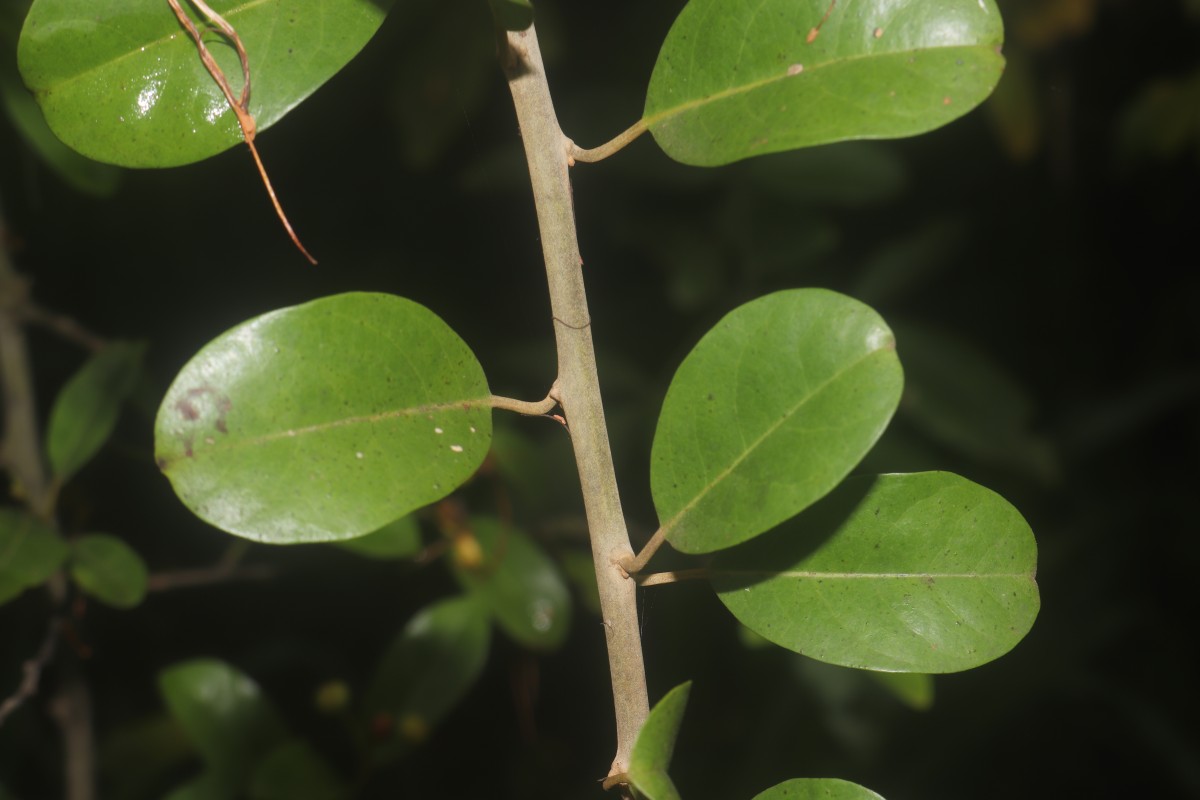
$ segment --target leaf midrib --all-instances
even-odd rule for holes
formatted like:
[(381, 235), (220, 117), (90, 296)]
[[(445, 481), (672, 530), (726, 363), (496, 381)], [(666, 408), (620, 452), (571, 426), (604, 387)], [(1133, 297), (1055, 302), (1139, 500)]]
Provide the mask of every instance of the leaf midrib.
[(683, 518), (706, 496), (723, 481), (763, 443), (772, 434), (791, 419), (807, 404), (845, 374), (854, 370), (877, 355), (895, 351), (894, 340), (891, 345), (871, 351), (833, 374), (798, 402), (751, 443), (722, 471), (696, 493), (694, 497), (661, 526), (663, 535), (669, 542), (671, 533)]
[(805, 64), (801, 73), (791, 75), (786, 72), (746, 84), (739, 85), (674, 106), (649, 116), (644, 116), (641, 122), (648, 130), (666, 120), (700, 107), (751, 92), (780, 81), (795, 79), (801, 80), (815, 72), (819, 76), (820, 70), (833, 66), (839, 66), (870, 58), (879, 58), (924, 53), (932, 51), (971, 50), (991, 47), (985, 43), (976, 44), (933, 47), (891, 51), (885, 54), (866, 54), (835, 59), (817, 64), (811, 67)]

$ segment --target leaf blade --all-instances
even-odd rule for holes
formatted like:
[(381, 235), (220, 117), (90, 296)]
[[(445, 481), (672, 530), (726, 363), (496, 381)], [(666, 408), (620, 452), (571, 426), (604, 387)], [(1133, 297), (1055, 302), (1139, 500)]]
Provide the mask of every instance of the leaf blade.
[(465, 343), (436, 315), (412, 301), (384, 294), (348, 293), (265, 314), (233, 328), (206, 346), (185, 366), (165, 396), (156, 421), (156, 459), (180, 497), (199, 517), (229, 532), (263, 542), (282, 543), (334, 541), (362, 536), (448, 494), (471, 477), (487, 453), (491, 432), (490, 394), (481, 367)]
[[(100, 8), (88, 0), (36, 0), (27, 16), (18, 46), (19, 68), (56, 134), (76, 151), (97, 160), (129, 167), (166, 167), (199, 161), (242, 142), (242, 134), (222, 93), (203, 66), (193, 44), (165, 4), (111, 3)], [(305, 15), (283, 0), (248, 3), (237, 0), (214, 0), (209, 4), (236, 28), (248, 51), (252, 76), (251, 109), (260, 132), (268, 128), (340, 70), (367, 42), (382, 23), (389, 1), (347, 0), (305, 5)], [(209, 48), (237, 91), (242, 71), (231, 47), (215, 46)]]
[(634, 744), (627, 771), (629, 780), (636, 790), (648, 800), (680, 800), (680, 796), (667, 772), (671, 760), (691, 689), (690, 681), (671, 689), (651, 710)]
[(20, 594), (27, 589), (42, 583), (57, 571), (68, 555), (68, 547), (54, 529), (32, 516), (12, 509), (0, 509), (0, 603), (4, 603)]
[(746, 304), (727, 315), (692, 350), (674, 376), (660, 415), (651, 453), (651, 488), (666, 541), (686, 553), (704, 553), (735, 545), (760, 534), (801, 511), (836, 486), (878, 439), (898, 405), (903, 378), (890, 329), (873, 310), (847, 297), (822, 289), (781, 291)]
[(681, 12), (664, 43), (650, 80), (643, 120), (667, 155), (684, 163), (710, 167), (761, 154), (850, 139), (908, 136), (936, 128), (966, 113), (986, 97), (998, 81), (1004, 62), (998, 51), (1003, 35), (999, 13), (992, 0), (940, 0), (918, 4), (899, 4), (877, 0), (839, 6), (826, 0), (768, 0), (764, 2), (693, 0)]
[(72, 541), (71, 574), (76, 583), (88, 593), (110, 606), (125, 609), (134, 607), (141, 603), (147, 591), (148, 581), (148, 571), (144, 561), (135, 551), (119, 538), (104, 534), (89, 534)]
[(717, 555), (711, 570), (713, 586), (722, 602), (743, 624), (781, 646), (828, 663), (882, 671), (940, 673), (965, 670), (997, 658), (1015, 646), (1031, 627), (1040, 605), (1036, 581), (1036, 545), (1027, 523), (1005, 499), (954, 474), (934, 472), (853, 478), (794, 522), (742, 547)]

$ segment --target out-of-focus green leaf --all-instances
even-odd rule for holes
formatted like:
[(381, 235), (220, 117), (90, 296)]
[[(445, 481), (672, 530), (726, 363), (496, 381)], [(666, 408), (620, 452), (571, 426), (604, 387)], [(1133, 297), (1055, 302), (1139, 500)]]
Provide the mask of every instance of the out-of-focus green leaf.
[(157, 460), (181, 499), (196, 515), (231, 533), (269, 543), (337, 541), (363, 535), (448, 494), (471, 477), (488, 452), (491, 436), (490, 394), (479, 363), (465, 343), (436, 314), (409, 300), (384, 294), (350, 293), (268, 313), (233, 328), (202, 349), (177, 376), (160, 407), (155, 429)]
[(421, 542), (419, 526), (415, 516), (407, 515), (373, 532), (358, 538), (338, 542), (337, 546), (364, 557), (375, 559), (395, 559), (411, 557), (421, 550)]
[(631, 785), (647, 800), (680, 800), (680, 796), (667, 772), (669, 768), (691, 687), (691, 682), (687, 682), (672, 689), (654, 706), (639, 733), (630, 757), (627, 773)]
[(349, 790), (333, 771), (326, 761), (305, 742), (293, 739), (277, 747), (261, 760), (254, 770), (250, 780), (248, 793), (251, 800), (342, 800), (349, 796)]
[(839, 779), (793, 779), (779, 784), (755, 796), (752, 800), (884, 800), (881, 796), (859, 785)]
[(933, 675), (920, 673), (881, 672), (871, 671), (866, 674), (885, 688), (894, 696), (912, 709), (920, 711), (927, 710), (933, 706), (935, 689)]
[(109, 728), (98, 743), (98, 764), (100, 784), (112, 787), (111, 793), (105, 793), (106, 800), (136, 800), (153, 796), (164, 786), (164, 779), (171, 775), (178, 775), (181, 767), (195, 755), (179, 723), (162, 711), (148, 716), (136, 718)]
[(527, 29), (534, 21), (534, 10), (529, 0), (488, 0), (497, 25), (504, 30), (517, 31)]
[(1117, 145), (1118, 155), (1123, 165), (1132, 166), (1150, 159), (1170, 159), (1191, 151), (1195, 160), (1200, 161), (1200, 107), (1200, 68), (1181, 78), (1152, 80), (1142, 87), (1138, 94), (1121, 115), (1118, 130)]
[(1039, 608), (1036, 572), (1036, 546), (1028, 524), (1006, 500), (984, 488), (948, 472), (854, 478), (791, 523), (738, 548), (717, 555), (709, 574), (722, 602), (744, 624), (779, 645), (823, 662), (883, 671), (939, 673), (970, 669), (1007, 653), (1030, 630)]
[(6, 602), (27, 589), (42, 583), (57, 571), (67, 556), (68, 548), (56, 531), (30, 515), (11, 509), (0, 509), (0, 603)]
[[(165, 2), (114, 2), (98, 5), (90, 0), (36, 0), (25, 22), (17, 50), (22, 75), (41, 106), (52, 131), (70, 147), (95, 160), (132, 167), (165, 167), (200, 161), (242, 142), (242, 133), (222, 91), (203, 66), (193, 41)], [(389, 0), (344, 0), (300, 5), (282, 0), (213, 0), (208, 4), (236, 29), (248, 53), (252, 88), (249, 105), (261, 134), (341, 69), (363, 47), (382, 23)], [(207, 39), (208, 47), (236, 93), (241, 89), (242, 73), (236, 52), (218, 37)], [(188, 3), (182, 3), (202, 30), (207, 27)]]
[(537, 650), (550, 650), (559, 647), (567, 635), (570, 618), (570, 595), (556, 565), (526, 534), (493, 518), (471, 517), (470, 533), (478, 543), (482, 557), (477, 563), (465, 564), (458, 558), (453, 563), (456, 577), (467, 590), (477, 595), (491, 611), (500, 627), (517, 642)]
[(63, 388), (56, 399), (49, 418), (46, 447), (50, 465), (58, 481), (65, 481), (91, 459), (109, 437), (115, 427), (121, 404), (131, 393), (137, 381), (145, 351), (144, 343), (114, 342), (90, 358)]
[(560, 559), (564, 572), (569, 580), (576, 586), (578, 596), (586, 609), (594, 614), (600, 615), (601, 611), (596, 574), (592, 557), (590, 553), (581, 549), (564, 550), (560, 555)]
[(1008, 62), (1004, 75), (992, 96), (984, 106), (984, 110), (1002, 149), (1015, 162), (1027, 162), (1040, 150), (1043, 133), (1043, 122), (1042, 99), (1039, 89), (1045, 82), (1037, 74), (1029, 58), (1020, 49), (1006, 54)]
[(747, 164), (747, 171), (755, 185), (782, 199), (822, 207), (839, 206), (852, 208), (883, 202), (897, 195), (903, 188), (908, 176), (904, 164), (892, 149), (875, 142), (846, 142), (839, 144), (793, 151), (753, 160)]
[(0, 67), (0, 103), (14, 126), (31, 149), (62, 179), (78, 191), (100, 197), (109, 197), (115, 192), (121, 177), (120, 169), (84, 157), (64, 144), (49, 128), (39, 107), (21, 82), (14, 65), (5, 64)]
[(727, 315), (698, 343), (679, 368), (668, 391), (656, 430), (651, 459), (651, 486), (662, 529), (671, 545), (687, 553), (704, 553), (728, 547), (758, 535), (803, 510), (837, 485), (879, 438), (897, 406), (903, 379), (890, 329), (872, 309), (850, 298), (823, 289), (781, 291), (746, 304)]
[(897, 324), (897, 346), (906, 370), (906, 387), (900, 411), (916, 427), (942, 444), (970, 457), (1048, 480), (1058, 471), (1054, 457), (1047, 443), (1033, 435), (1030, 429), (1033, 407), (1027, 392), (987, 355), (951, 334), (916, 325)]
[(477, 680), (485, 665), (490, 643), (490, 625), (487, 610), (475, 597), (465, 596), (440, 601), (421, 611), (411, 619), (380, 660), (366, 694), (364, 708), (370, 720), (384, 714), (403, 743), (416, 744), (456, 705)]
[(198, 777), (178, 787), (167, 796), (166, 800), (238, 800), (237, 784), (229, 777), (211, 769)]
[(214, 659), (199, 659), (174, 665), (159, 673), (159, 687), (170, 713), (180, 723), (214, 775), (212, 780), (221, 782), (222, 786), (240, 786), (260, 758), (287, 738), (285, 729), (274, 707), (251, 678), (228, 664)]
[(660, 52), (647, 93), (644, 122), (668, 156), (688, 164), (714, 166), (757, 155), (849, 139), (912, 136), (941, 126), (973, 109), (991, 92), (1003, 70), (1001, 18), (993, 0), (936, 0), (898, 4), (890, 0), (864, 0), (834, 5), (825, 0), (765, 0), (753, 3), (722, 0), (690, 0), (674, 23)]
[(139, 604), (147, 593), (148, 571), (143, 559), (118, 537), (102, 534), (90, 534), (74, 540), (71, 544), (71, 574), (76, 583), (89, 594), (109, 605), (119, 608), (131, 608)]
[(936, 218), (894, 239), (884, 241), (865, 258), (851, 295), (871, 305), (897, 301), (908, 296), (931, 281), (943, 270), (951, 266), (966, 244), (967, 234), (962, 224), (952, 219)]

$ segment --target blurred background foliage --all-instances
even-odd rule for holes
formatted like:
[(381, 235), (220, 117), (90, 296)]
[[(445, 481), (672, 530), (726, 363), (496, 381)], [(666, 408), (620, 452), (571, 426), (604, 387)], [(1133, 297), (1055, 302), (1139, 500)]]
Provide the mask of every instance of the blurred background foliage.
[[(742, 799), (791, 776), (837, 776), (861, 782), (888, 797), (1200, 796), (1194, 576), (1200, 564), (1194, 504), (1200, 424), (1195, 227), (1200, 204), (1200, 4), (1192, 0), (1005, 0), (1008, 72), (984, 109), (932, 134), (905, 141), (852, 143), (702, 170), (670, 163), (646, 137), (605, 163), (574, 168), (576, 208), (619, 478), (635, 539), (656, 527), (647, 489), (649, 441), (669, 375), (700, 334), (735, 305), (778, 288), (833, 287), (874, 305), (895, 327), (909, 382), (899, 415), (863, 470), (951, 469), (998, 490), (1026, 514), (1039, 539), (1043, 611), (1031, 634), (1011, 655), (967, 674), (896, 680), (823, 665), (760, 643), (740, 629), (703, 585), (683, 584), (644, 591), (642, 621), (652, 698), (689, 678), (695, 682), (672, 773), (685, 798)], [(495, 452), (471, 486), (376, 550), (246, 546), (194, 519), (152, 464), (151, 415), (168, 381), (203, 343), (252, 315), (340, 291), (396, 292), (433, 308), (475, 348), (496, 393), (540, 399), (554, 376), (553, 345), (535, 221), (511, 104), (498, 69), (487, 5), (476, 0), (400, 1), (377, 38), (344, 72), (257, 141), (293, 222), (321, 265), (310, 268), (285, 240), (242, 147), (195, 166), (163, 171), (121, 171), (77, 159), (49, 135), (14, 72), (22, 2), (0, 8), (0, 181), (4, 244), (39, 302), (106, 338), (148, 341), (144, 378), (107, 448), (66, 486), (59, 506), (66, 533), (103, 530), (128, 543), (150, 567), (147, 598), (130, 611), (78, 598), (62, 655), (82, 662), (92, 700), (102, 798), (158, 798), (200, 771), (199, 744), (159, 691), (187, 660), (220, 659), (252, 678), (288, 735), (271, 768), (324, 761), (310, 788), (361, 778), (359, 797), (595, 798), (613, 748), (607, 667), (567, 437), (554, 421), (499, 418)], [(490, 638), (454, 605), (484, 661), (462, 672), (463, 702), (431, 698), (430, 719), (358, 719), (349, 712), (364, 695), (392, 691), (372, 679), (380, 662), (420, 670), (421, 660), (393, 642), (420, 637), (414, 615), (460, 592), (484, 552), (462, 536), (475, 515), (514, 523), (571, 585), (570, 630), (545, 642), (499, 625)], [(638, 118), (658, 45), (683, 2), (538, 5), (538, 24), (564, 130), (584, 147), (598, 145)], [(42, 693), (0, 727), (0, 797), (61, 797), (59, 736), (46, 707), (58, 674), (49, 670)], [(44, 592), (29, 590), (0, 608), (0, 695), (7, 696), (44, 635), (52, 609)], [(36, 328), (31, 336), (40, 418), (86, 356), (77, 346)], [(362, 736), (392, 737), (368, 778), (361, 770)], [(181, 576), (216, 564), (237, 577), (192, 587)]]

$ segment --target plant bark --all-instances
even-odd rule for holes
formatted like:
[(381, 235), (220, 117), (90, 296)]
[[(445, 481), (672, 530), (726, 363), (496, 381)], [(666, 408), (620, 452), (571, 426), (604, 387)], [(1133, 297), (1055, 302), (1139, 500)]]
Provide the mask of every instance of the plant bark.
[(506, 32), (501, 57), (514, 102), (529, 167), (544, 254), (557, 347), (559, 373), (556, 394), (569, 427), (582, 487), (606, 635), (616, 717), (617, 749), (609, 776), (621, 775), (627, 770), (634, 742), (648, 714), (649, 707), (636, 605), (636, 586), (617, 565), (618, 560), (633, 557), (615, 477), (601, 397), (577, 238), (568, 170), (571, 141), (561, 132), (547, 83), (535, 29), (531, 27), (521, 32)]

